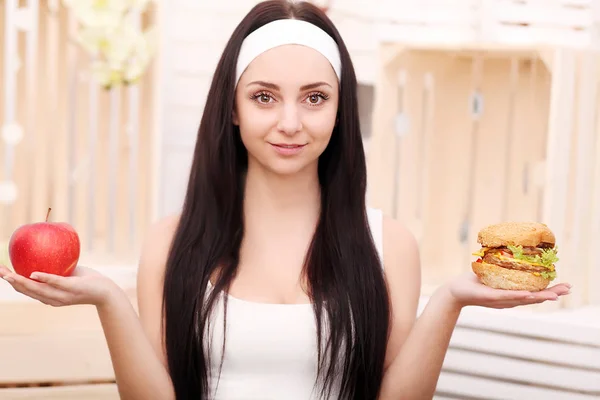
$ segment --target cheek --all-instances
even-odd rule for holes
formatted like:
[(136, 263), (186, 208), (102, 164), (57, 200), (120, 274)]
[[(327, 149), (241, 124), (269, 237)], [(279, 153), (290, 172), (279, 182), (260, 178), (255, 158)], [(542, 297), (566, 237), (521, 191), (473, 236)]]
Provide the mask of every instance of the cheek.
[(269, 130), (273, 123), (272, 119), (269, 113), (262, 112), (262, 110), (258, 110), (250, 105), (245, 104), (239, 108), (237, 114), (238, 124), (242, 141), (247, 144), (254, 140), (263, 138)]
[(313, 115), (305, 119), (304, 125), (305, 129), (309, 132), (314, 140), (327, 145), (332, 135), (332, 132), (335, 126), (336, 112), (331, 113), (327, 112), (317, 116)]
[(246, 123), (242, 120), (239, 127), (241, 140), (246, 148), (250, 150), (258, 145), (259, 142), (262, 142), (265, 135), (265, 129), (258, 124), (252, 124)]
[(264, 158), (266, 149), (265, 144), (265, 140), (272, 126), (265, 115), (257, 115), (255, 113), (251, 115), (245, 114), (241, 114), (239, 127), (240, 137), (243, 145), (249, 154), (257, 158)]

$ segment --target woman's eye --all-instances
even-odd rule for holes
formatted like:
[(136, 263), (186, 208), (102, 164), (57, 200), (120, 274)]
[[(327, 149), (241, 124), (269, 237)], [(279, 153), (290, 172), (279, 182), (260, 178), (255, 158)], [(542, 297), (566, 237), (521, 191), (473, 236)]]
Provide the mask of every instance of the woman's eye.
[(325, 94), (318, 92), (317, 93), (313, 93), (309, 95), (308, 94), (307, 100), (311, 106), (317, 106), (322, 104), (322, 103), (328, 99), (328, 98)]
[(273, 98), (270, 94), (262, 92), (263, 93), (258, 93), (251, 96), (252, 99), (257, 102), (261, 104), (267, 104), (271, 102), (272, 102)]
[(260, 94), (259, 96), (259, 100), (264, 103), (268, 103), (270, 101), (271, 97), (269, 95), (265, 94)]
[(319, 95), (315, 94), (309, 96), (309, 101), (313, 104), (318, 104), (318, 103), (320, 100), (321, 99)]
[[(260, 104), (266, 105), (275, 102), (274, 98), (271, 94), (262, 92), (264, 93), (258, 93), (252, 96), (252, 99)], [(328, 97), (321, 93), (314, 93), (308, 95), (305, 100), (312, 106), (317, 106), (324, 102)]]

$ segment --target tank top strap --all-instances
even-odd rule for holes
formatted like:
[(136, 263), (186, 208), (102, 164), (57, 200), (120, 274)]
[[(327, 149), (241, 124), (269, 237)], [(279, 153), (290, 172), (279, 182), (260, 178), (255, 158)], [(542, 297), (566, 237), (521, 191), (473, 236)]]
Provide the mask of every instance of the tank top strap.
[(367, 212), (368, 220), (372, 236), (379, 256), (383, 266), (383, 214), (382, 210), (368, 207)]

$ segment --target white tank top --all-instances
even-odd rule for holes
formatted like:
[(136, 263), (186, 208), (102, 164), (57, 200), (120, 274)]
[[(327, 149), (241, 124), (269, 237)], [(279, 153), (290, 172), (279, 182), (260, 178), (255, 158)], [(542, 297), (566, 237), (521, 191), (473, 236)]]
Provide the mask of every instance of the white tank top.
[[(225, 352), (221, 372), (219, 377), (223, 338), (223, 312), (222, 301), (218, 301), (214, 309), (209, 340), (205, 345), (210, 345), (210, 366), (212, 373), (209, 381), (212, 400), (304, 400), (317, 399), (319, 394), (318, 389), (314, 391), (317, 374), (317, 346), (316, 325), (312, 305), (308, 304), (274, 304), (245, 301), (228, 295), (227, 310), (227, 334)], [(382, 211), (368, 208), (367, 213), (373, 237), (379, 256), (383, 261), (382, 218)], [(337, 399), (337, 393), (333, 393), (331, 397)]]

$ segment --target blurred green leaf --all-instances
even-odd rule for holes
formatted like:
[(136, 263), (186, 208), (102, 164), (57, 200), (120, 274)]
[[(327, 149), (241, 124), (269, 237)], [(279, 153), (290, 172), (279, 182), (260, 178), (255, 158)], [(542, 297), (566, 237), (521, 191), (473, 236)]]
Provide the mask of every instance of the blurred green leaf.
[(10, 262), (8, 247), (8, 243), (6, 243), (0, 242), (0, 265), (3, 265), (11, 269), (12, 269), (12, 266)]

